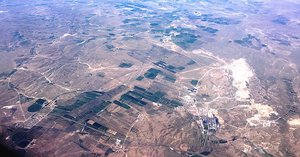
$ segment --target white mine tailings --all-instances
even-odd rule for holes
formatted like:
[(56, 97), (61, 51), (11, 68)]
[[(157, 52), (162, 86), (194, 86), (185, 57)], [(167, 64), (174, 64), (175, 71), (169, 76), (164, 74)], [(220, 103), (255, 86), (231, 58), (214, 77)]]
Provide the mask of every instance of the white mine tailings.
[(297, 118), (290, 118), (288, 121), (289, 126), (290, 124), (290, 129), (294, 130), (298, 128), (300, 128), (300, 116)]
[(257, 112), (257, 113), (252, 116), (253, 117), (247, 118), (247, 123), (251, 126), (255, 126), (259, 125), (266, 126), (270, 126), (273, 121), (267, 120), (269, 119), (271, 114), (279, 115), (278, 114), (276, 111), (275, 112), (271, 106), (266, 105), (258, 103), (255, 103), (252, 99), (251, 104), (251, 105), (248, 110), (253, 110)]
[(256, 104), (254, 99), (250, 99), (250, 92), (247, 86), (247, 84), (254, 75), (254, 72), (244, 58), (242, 58), (232, 62), (232, 63), (228, 65), (228, 68), (231, 72), (231, 76), (233, 80), (232, 85), (237, 89), (235, 95), (236, 100), (241, 101), (247, 101), (251, 103), (251, 104), (247, 110), (249, 111), (252, 110), (257, 112), (256, 114), (252, 115), (253, 116), (247, 119), (247, 123), (251, 126), (255, 126), (259, 125), (266, 126), (270, 126), (272, 122), (272, 121), (268, 120), (271, 114), (273, 114), (277, 115), (278, 113), (274, 111), (272, 107), (268, 105), (257, 103)]
[(243, 58), (236, 60), (229, 64), (228, 69), (232, 72), (232, 76), (233, 80), (232, 84), (237, 90), (235, 94), (236, 99), (240, 101), (244, 101), (250, 98), (250, 93), (247, 87), (247, 83), (254, 74), (249, 65), (244, 58)]

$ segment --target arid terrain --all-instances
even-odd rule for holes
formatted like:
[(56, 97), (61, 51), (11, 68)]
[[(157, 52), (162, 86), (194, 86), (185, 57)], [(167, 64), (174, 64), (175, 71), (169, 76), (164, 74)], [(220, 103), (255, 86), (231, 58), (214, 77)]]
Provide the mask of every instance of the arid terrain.
[(265, 157), (300, 157), (300, 2), (296, 0), (202, 0), (180, 0), (176, 1), (156, 0), (59, 0), (0, 0), (0, 143), (20, 156), (95, 157), (210, 157), (238, 157), (242, 156)]

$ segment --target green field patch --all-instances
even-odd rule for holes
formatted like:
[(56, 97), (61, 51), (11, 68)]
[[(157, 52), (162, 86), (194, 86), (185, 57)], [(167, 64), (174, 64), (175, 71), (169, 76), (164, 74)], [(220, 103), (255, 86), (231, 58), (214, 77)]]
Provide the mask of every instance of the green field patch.
[(152, 93), (145, 91), (146, 92), (131, 91), (130, 94), (131, 94), (142, 97), (143, 98), (153, 102), (157, 102), (159, 99), (160, 98), (156, 96)]
[(185, 69), (185, 67), (184, 66), (180, 66), (176, 68), (179, 70), (180, 70), (180, 71)]
[(187, 33), (179, 33), (181, 34), (173, 35), (171, 37), (172, 42), (176, 44), (176, 45), (181, 47), (184, 48), (188, 48), (190, 45), (191, 44), (197, 41), (197, 36), (193, 34)]
[[(88, 126), (101, 131), (106, 132), (108, 131), (106, 130), (110, 129), (105, 126), (97, 122), (95, 122), (92, 120), (87, 119), (86, 122), (86, 123)], [(91, 121), (93, 122), (88, 122)]]
[(201, 29), (205, 32), (207, 32), (211, 34), (214, 34), (218, 32), (219, 30), (211, 27), (207, 27), (202, 25), (197, 25), (197, 27)]
[(75, 99), (72, 104), (64, 106), (60, 105), (56, 106), (55, 108), (56, 110), (52, 112), (59, 113), (69, 112), (71, 111), (82, 106), (95, 99), (104, 94), (104, 92), (94, 91), (87, 91), (89, 92), (85, 92), (81, 94), (77, 97)]
[(121, 101), (126, 102), (130, 102), (140, 106), (144, 106), (148, 104), (147, 103), (132, 96), (127, 93), (125, 95), (124, 93), (121, 97)]
[[(129, 92), (131, 94), (138, 96), (142, 98), (144, 98), (148, 100), (153, 102), (157, 102), (159, 98), (160, 97), (158, 97), (152, 93), (148, 91), (144, 90), (136, 90), (138, 88), (135, 88), (135, 90)], [(137, 85), (136, 87), (138, 87)]]
[(164, 79), (170, 82), (175, 83), (176, 82), (176, 78), (174, 76), (166, 75)]
[(151, 27), (155, 27), (160, 25), (160, 22), (151, 22), (150, 25)]
[[(169, 107), (174, 108), (180, 106), (182, 106), (181, 102), (180, 102), (176, 100), (171, 100), (165, 97), (166, 95), (166, 93), (161, 91), (151, 92), (144, 88), (137, 86), (135, 86), (133, 90), (128, 92), (125, 94), (121, 96), (121, 101), (124, 102), (132, 102), (136, 104), (138, 103), (144, 99), (145, 99), (152, 102), (156, 102)], [(143, 106), (145, 105), (141, 105), (139, 106)]]
[(142, 20), (138, 19), (126, 19), (122, 21), (124, 22), (123, 23), (128, 26), (135, 27), (140, 25), (144, 22)]
[(88, 101), (79, 100), (75, 100), (77, 101), (70, 106), (66, 106), (66, 108), (70, 108), (70, 110), (75, 109), (73, 108), (78, 108), (88, 102)]
[(165, 93), (163, 92), (158, 91), (154, 93), (152, 93), (141, 87), (135, 86), (133, 91), (129, 91), (128, 94), (134, 96), (139, 99), (142, 99), (143, 98), (153, 102), (157, 102), (158, 100), (164, 96), (165, 96)]
[(273, 23), (277, 24), (284, 25), (288, 24), (289, 20), (289, 19), (285, 17), (280, 15), (281, 16), (277, 16), (276, 19), (272, 20)]
[(168, 106), (170, 102), (171, 101), (167, 98), (163, 97), (160, 99), (159, 99), (158, 103), (162, 104), (163, 105), (167, 105)]
[(134, 86), (134, 88), (135, 90), (146, 91), (146, 89), (138, 86)]
[(196, 63), (194, 60), (192, 60), (188, 62), (187, 65), (192, 65)]
[(177, 27), (172, 27), (174, 26), (167, 28), (164, 33), (165, 36), (171, 36), (171, 39), (173, 43), (183, 48), (187, 48), (192, 44), (197, 41), (200, 36), (196, 34), (196, 31), (189, 28)]
[(122, 102), (116, 100), (112, 102), (117, 105), (126, 109), (129, 109), (130, 107), (130, 106)]
[(247, 34), (247, 36), (241, 39), (234, 40), (233, 42), (240, 45), (244, 47), (247, 47), (259, 50), (265, 47), (267, 47), (267, 45), (263, 43), (262, 42), (260, 39), (250, 34)]
[(142, 76), (140, 76), (136, 78), (137, 81), (141, 81), (145, 78)]
[(111, 102), (105, 101), (101, 103), (93, 108), (92, 112), (96, 114), (97, 113), (102, 112), (107, 106), (111, 104)]
[(218, 32), (218, 29), (213, 28), (209, 27), (207, 27), (202, 30), (204, 31), (212, 34), (216, 34), (214, 33)]
[(88, 115), (91, 117), (95, 115), (100, 112), (102, 112), (105, 108), (111, 104), (111, 102), (107, 101), (103, 101), (101, 102), (97, 105), (95, 105), (92, 109), (85, 112), (81, 114), (76, 117), (76, 120), (79, 120), (83, 118)]
[(99, 77), (103, 78), (104, 76), (105, 78), (105, 73), (103, 72), (98, 72), (96, 75)]
[(52, 113), (59, 114), (60, 115), (69, 113), (69, 112), (72, 110), (64, 106), (55, 106), (55, 107), (52, 112)]
[(151, 29), (150, 33), (151, 32), (153, 34), (162, 33), (160, 34), (164, 33), (164, 30), (163, 29)]
[(127, 24), (130, 23), (135, 23), (141, 21), (138, 19), (126, 19), (122, 21), (124, 22), (123, 23)]
[(32, 43), (31, 42), (30, 40), (23, 40), (25, 41), (21, 41), (20, 44), (22, 46), (28, 46)]
[(191, 80), (191, 84), (195, 86), (198, 84), (198, 80)]
[(75, 120), (76, 119), (72, 116), (65, 114), (67, 115), (62, 116), (64, 117), (71, 120)]
[(224, 17), (214, 17), (214, 15), (212, 14), (203, 14), (199, 15), (189, 15), (188, 18), (191, 19), (199, 19), (204, 22), (215, 23), (215, 24), (224, 25), (232, 25), (239, 24), (240, 22), (240, 21), (235, 19)]
[(23, 35), (19, 32), (14, 32), (13, 35), (13, 39), (20, 41), (28, 40), (23, 36), (25, 35)]
[(116, 47), (115, 46), (111, 44), (107, 44), (109, 45), (106, 45), (106, 47), (108, 50), (112, 50)]
[(176, 100), (171, 100), (170, 105), (173, 107), (177, 107), (182, 106), (182, 103)]
[(152, 63), (155, 64), (155, 65), (167, 70), (173, 73), (175, 73), (179, 71), (186, 69), (184, 68), (186, 67), (182, 66), (177, 67), (166, 63), (166, 62), (163, 61), (160, 61)]
[(169, 107), (173, 108), (177, 107), (182, 106), (182, 103), (176, 100), (171, 100), (167, 98), (163, 98), (165, 97), (162, 98), (157, 102), (163, 105), (165, 105)]
[(176, 69), (176, 67), (172, 65), (167, 65), (166, 69), (167, 68), (168, 69), (172, 69), (172, 70)]
[(134, 64), (130, 63), (121, 63), (120, 62), (119, 67), (124, 68), (129, 68)]
[(160, 72), (161, 74), (161, 71), (157, 69), (152, 68), (148, 70), (144, 75), (146, 78), (151, 79), (155, 79)]
[(85, 98), (91, 99), (95, 99), (100, 96), (104, 94), (103, 92), (93, 91), (89, 91), (84, 93), (85, 94)]
[(92, 125), (90, 125), (94, 128), (105, 132), (109, 129), (103, 125), (100, 124), (96, 122)]
[(154, 93), (154, 96), (160, 98), (164, 97), (166, 94), (166, 93), (159, 91), (158, 91)]

